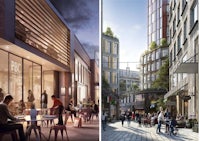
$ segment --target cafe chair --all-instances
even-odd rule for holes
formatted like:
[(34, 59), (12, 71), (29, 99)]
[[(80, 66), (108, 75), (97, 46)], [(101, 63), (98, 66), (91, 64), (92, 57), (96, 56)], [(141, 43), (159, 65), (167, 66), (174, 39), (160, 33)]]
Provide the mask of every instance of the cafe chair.
[[(16, 130), (11, 130), (11, 131), (2, 131), (0, 132), (0, 141), (5, 141), (5, 139), (3, 139), (3, 136), (7, 134), (10, 134), (12, 138), (12, 141), (20, 141), (18, 139), (17, 133)], [(3, 139), (3, 140), (2, 139)]]
[(63, 131), (65, 131), (66, 135), (67, 141), (69, 141), (67, 130), (67, 127), (64, 125), (55, 125), (50, 128), (48, 141), (50, 141), (50, 138), (52, 130), (56, 131), (55, 132), (55, 136), (54, 137), (55, 141), (57, 141), (57, 137), (59, 130), (61, 133), (62, 139), (63, 141)]

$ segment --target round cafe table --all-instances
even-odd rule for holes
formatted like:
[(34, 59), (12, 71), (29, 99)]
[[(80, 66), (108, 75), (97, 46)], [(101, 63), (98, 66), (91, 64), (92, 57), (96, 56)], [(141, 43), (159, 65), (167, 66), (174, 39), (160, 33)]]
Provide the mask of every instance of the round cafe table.
[[(25, 117), (23, 119), (22, 115), (20, 116), (16, 116), (16, 118), (20, 119), (18, 120), (26, 121), (27, 123), (27, 127), (26, 134), (29, 138), (30, 140), (31, 131), (33, 130), (35, 134), (36, 138), (36, 141), (41, 141), (41, 139), (42, 135), (45, 139), (45, 140), (49, 140), (44, 136), (46, 135), (42, 134), (41, 129), (41, 127), (37, 125), (37, 122), (40, 121), (42, 122), (48, 120), (53, 120), (57, 118), (57, 116), (55, 115), (37, 115), (36, 118), (32, 118), (32, 120), (30, 115), (23, 116)], [(39, 136), (37, 131), (37, 130), (39, 131)]]

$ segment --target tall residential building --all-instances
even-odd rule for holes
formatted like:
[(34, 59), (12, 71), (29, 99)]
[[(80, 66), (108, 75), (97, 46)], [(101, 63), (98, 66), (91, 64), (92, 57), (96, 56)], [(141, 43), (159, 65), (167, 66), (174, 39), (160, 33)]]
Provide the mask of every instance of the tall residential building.
[(177, 107), (172, 107), (176, 114), (180, 114), (188, 118), (194, 118), (199, 119), (199, 76), (198, 72), (199, 50), (199, 17), (198, 13), (199, 7), (199, 0), (177, 0), (175, 1), (170, 1), (169, 27), (170, 34), (169, 54), (169, 80), (170, 78), (169, 92), (164, 96), (167, 100), (167, 104), (175, 103)]
[(133, 110), (133, 103), (135, 99), (135, 95), (134, 95), (137, 89), (138, 87), (139, 89), (139, 73), (138, 71), (134, 71), (130, 70), (130, 67), (125, 68), (127, 69), (120, 69), (119, 72), (119, 84), (120, 86), (119, 91), (121, 98), (120, 105), (120, 109), (125, 111), (129, 109)]
[[(168, 7), (168, 0), (149, 0), (148, 3), (148, 51), (146, 51), (141, 57), (141, 61), (140, 59), (141, 66), (140, 70), (141, 74), (141, 84), (140, 88), (143, 90), (144, 89), (151, 88), (152, 83), (157, 77), (157, 72), (163, 64), (165, 59), (168, 57), (168, 48), (167, 44), (163, 45), (163, 39), (167, 40), (168, 36), (167, 27)], [(154, 48), (150, 48), (152, 42), (155, 42), (156, 44)]]
[[(118, 78), (119, 66), (119, 40), (115, 37), (104, 34), (103, 33), (102, 38), (102, 75), (106, 80), (109, 84), (112, 91), (112, 94), (109, 94), (108, 97), (107, 104), (104, 104), (102, 108), (110, 114), (110, 116), (118, 114), (116, 112), (116, 103), (114, 103), (114, 97), (111, 95), (114, 94), (118, 95), (119, 93), (119, 82)], [(102, 97), (106, 94), (102, 93)]]
[(168, 39), (168, 35), (169, 36), (167, 32), (168, 32), (167, 25), (168, 21), (168, 6), (169, 0), (148, 0), (148, 27), (147, 34), (148, 40), (147, 38), (148, 48), (152, 42), (156, 42), (157, 45), (160, 45), (161, 43), (161, 39), (164, 38)]

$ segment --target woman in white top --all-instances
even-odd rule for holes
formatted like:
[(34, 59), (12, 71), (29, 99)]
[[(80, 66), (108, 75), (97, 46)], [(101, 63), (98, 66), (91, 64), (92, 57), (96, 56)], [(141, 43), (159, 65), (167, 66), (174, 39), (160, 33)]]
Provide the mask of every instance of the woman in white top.
[(161, 127), (162, 121), (164, 121), (164, 115), (162, 110), (161, 110), (158, 116), (158, 126), (156, 131), (158, 132), (162, 132), (160, 131)]

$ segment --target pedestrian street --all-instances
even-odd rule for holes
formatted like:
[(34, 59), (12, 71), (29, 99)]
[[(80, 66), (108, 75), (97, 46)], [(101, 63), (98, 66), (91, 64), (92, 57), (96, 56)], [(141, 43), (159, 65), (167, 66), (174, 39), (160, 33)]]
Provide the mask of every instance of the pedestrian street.
[(145, 127), (143, 126), (139, 127), (138, 123), (131, 121), (129, 128), (126, 121), (125, 122), (123, 128), (120, 121), (116, 121), (116, 122), (107, 124), (104, 132), (102, 128), (102, 132), (101, 139), (103, 141), (198, 141), (199, 139), (199, 134), (195, 132), (192, 131), (192, 129), (182, 128), (178, 128), (178, 133), (176, 136), (172, 135), (170, 136), (169, 134), (165, 133), (165, 125), (162, 125), (161, 129), (161, 133), (156, 133), (156, 129), (157, 125), (156, 125), (152, 127)]

